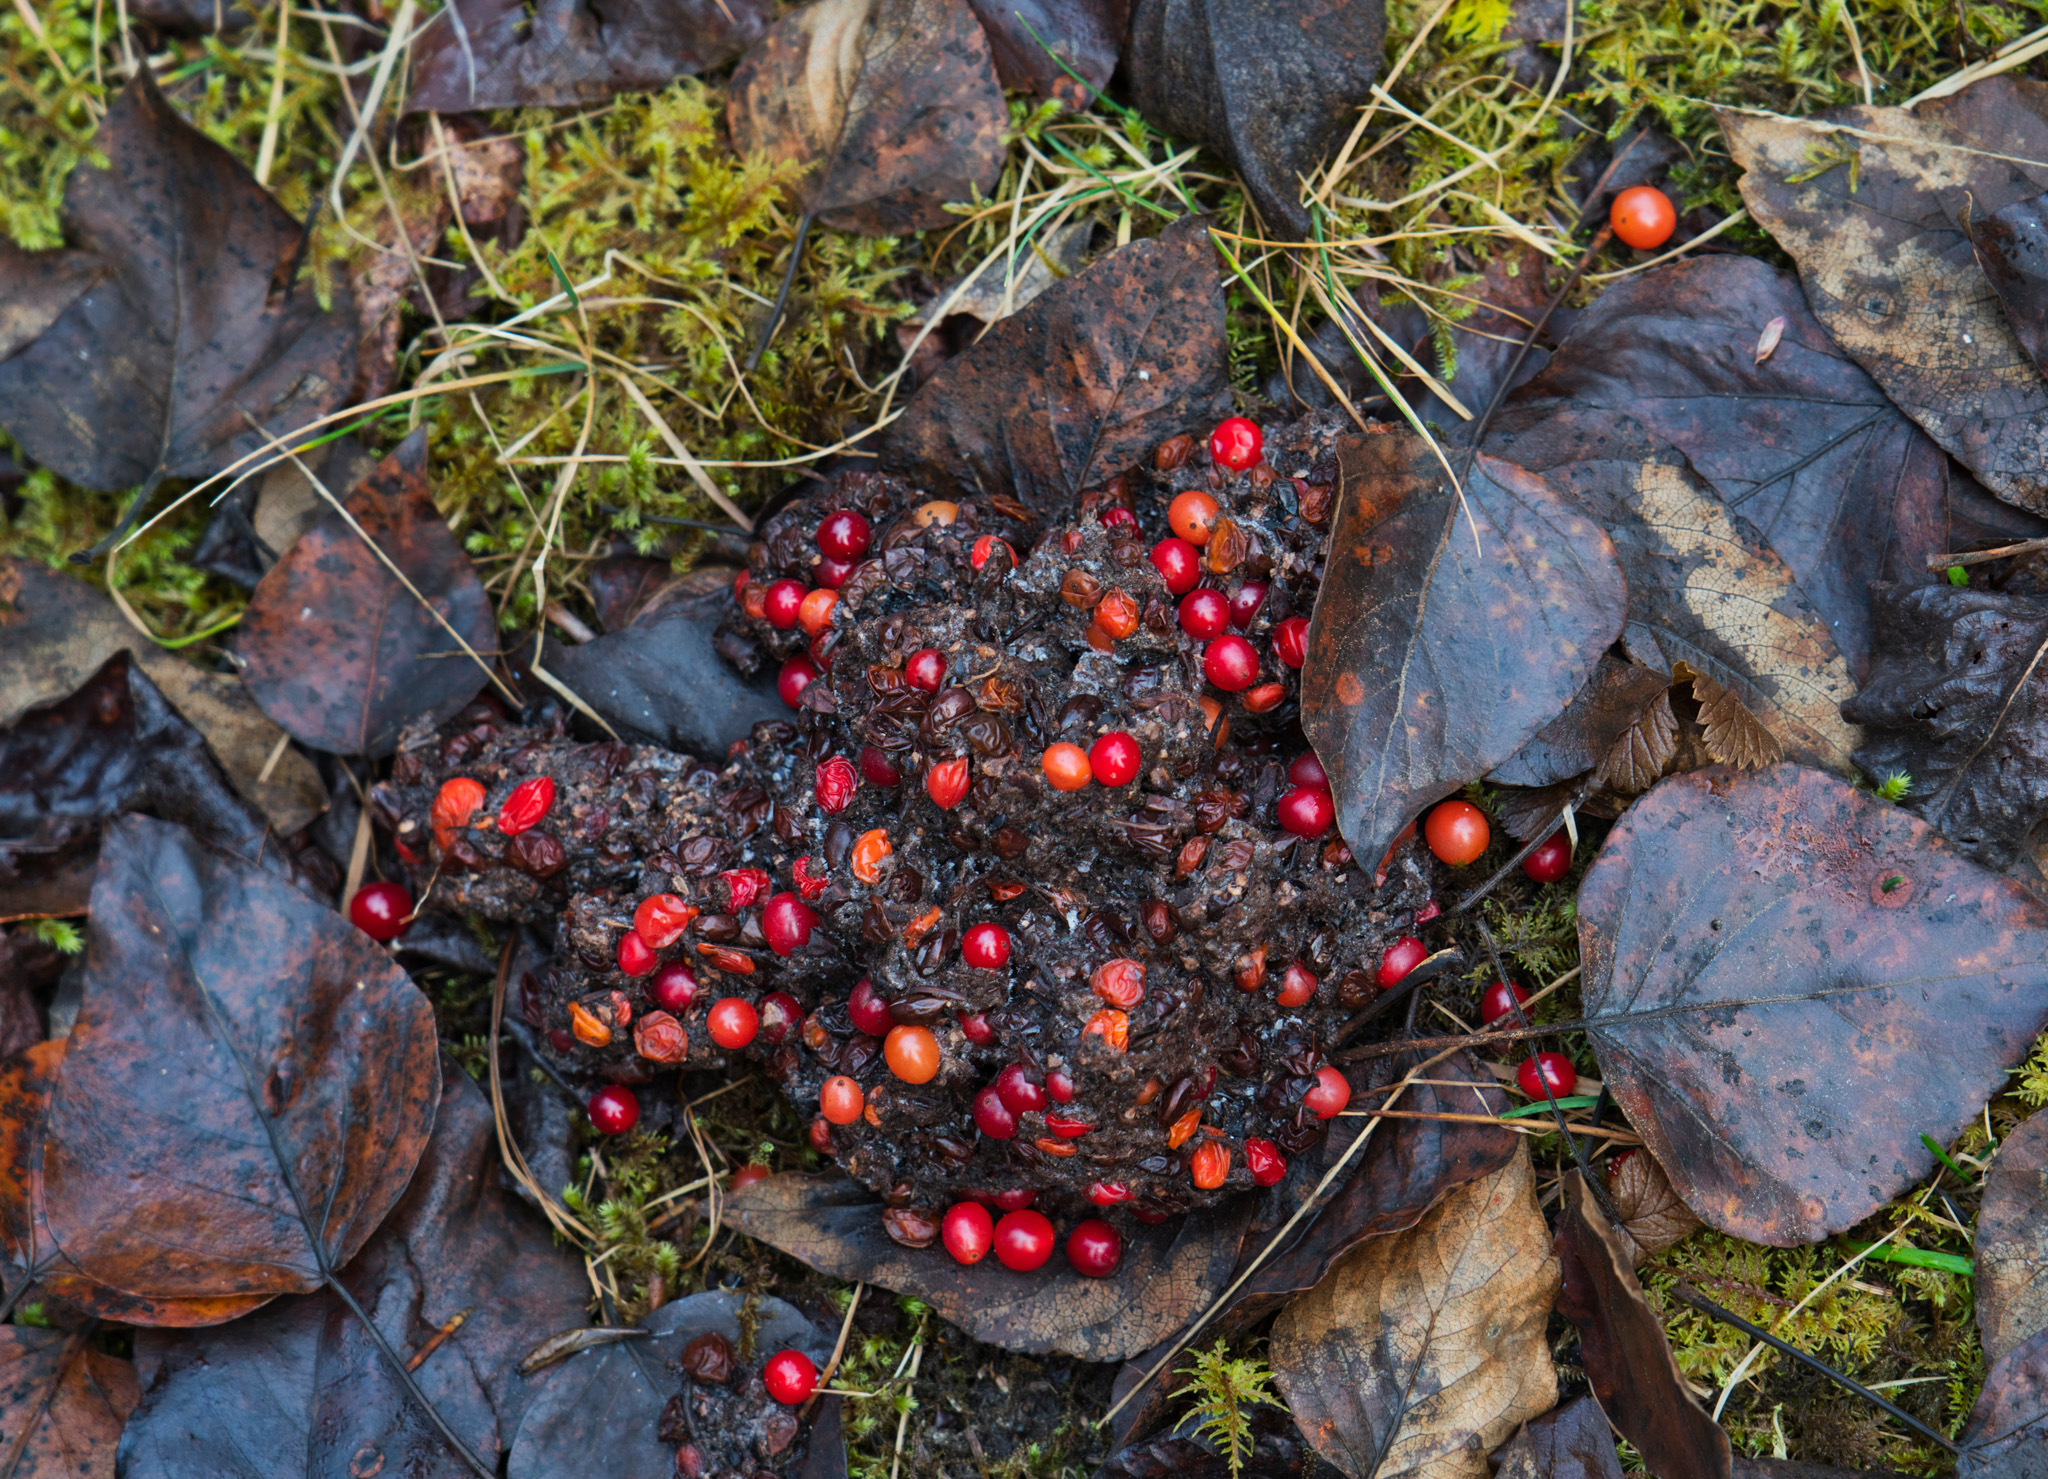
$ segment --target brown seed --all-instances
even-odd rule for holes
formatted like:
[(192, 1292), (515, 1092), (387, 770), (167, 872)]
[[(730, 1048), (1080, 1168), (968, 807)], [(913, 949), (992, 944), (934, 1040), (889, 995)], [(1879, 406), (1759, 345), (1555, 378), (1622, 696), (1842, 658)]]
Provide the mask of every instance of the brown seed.
[(1081, 610), (1092, 610), (1100, 599), (1103, 588), (1101, 580), (1089, 572), (1079, 568), (1068, 569), (1062, 580), (1060, 594), (1064, 603)]
[(1254, 490), (1261, 493), (1266, 492), (1279, 475), (1269, 462), (1262, 460), (1250, 470), (1249, 480)]
[(1294, 479), (1298, 508), (1303, 519), (1312, 524), (1320, 524), (1328, 518), (1334, 500), (1334, 488), (1329, 484), (1312, 483), (1302, 479)]
[(1353, 970), (1345, 973), (1338, 983), (1338, 994), (1341, 1005), (1350, 1010), (1357, 1010), (1369, 1004), (1378, 995), (1378, 987), (1372, 976), (1363, 970)]
[(939, 1218), (926, 1210), (912, 1207), (892, 1207), (885, 1209), (882, 1219), (885, 1231), (896, 1243), (915, 1249), (927, 1248), (938, 1239), (940, 1228)]
[(1218, 519), (1213, 529), (1206, 550), (1206, 565), (1211, 572), (1220, 574), (1232, 572), (1242, 563), (1250, 551), (1250, 540), (1237, 523), (1230, 518)]
[(680, 1363), (687, 1374), (698, 1383), (723, 1387), (731, 1380), (735, 1362), (734, 1353), (730, 1343), (721, 1333), (710, 1331), (696, 1337), (684, 1346)]
[(1142, 907), (1144, 927), (1156, 943), (1163, 945), (1171, 942), (1178, 933), (1178, 922), (1172, 906), (1165, 901), (1156, 898), (1147, 900)]
[(567, 862), (566, 850), (558, 839), (544, 832), (533, 830), (513, 836), (507, 847), (507, 861), (516, 869), (543, 881), (560, 872)]
[(1181, 849), (1176, 864), (1176, 877), (1185, 878), (1201, 868), (1209, 847), (1209, 837), (1199, 836), (1189, 840)]
[(1196, 443), (1192, 435), (1183, 433), (1168, 439), (1158, 446), (1154, 454), (1154, 465), (1156, 470), (1164, 472), (1174, 471), (1188, 463), (1194, 454)]

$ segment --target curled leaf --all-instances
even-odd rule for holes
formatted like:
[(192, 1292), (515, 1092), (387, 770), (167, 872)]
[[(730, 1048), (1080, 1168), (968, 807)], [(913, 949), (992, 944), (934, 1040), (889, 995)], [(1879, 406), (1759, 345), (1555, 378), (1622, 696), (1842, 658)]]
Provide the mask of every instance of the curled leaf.
[(1730, 688), (1681, 661), (1674, 669), (1673, 678), (1681, 682), (1690, 680), (1707, 751), (1715, 761), (1744, 769), (1758, 769), (1783, 759), (1783, 749), (1776, 738)]
[[(1591, 676), (1563, 712), (1543, 726), (1522, 748), (1490, 773), (1488, 780), (1504, 786), (1543, 787), (1604, 765), (1617, 746), (1626, 746), (1617, 765), (1636, 769), (1639, 750), (1645, 763), (1658, 747), (1659, 723), (1651, 718), (1661, 698), (1667, 715), (1670, 677), (1663, 672), (1602, 654)], [(1669, 748), (1655, 762), (1652, 780), (1669, 756)]]
[(1703, 1224), (1676, 1194), (1661, 1166), (1647, 1151), (1634, 1151), (1610, 1163), (1609, 1196), (1622, 1223), (1616, 1231), (1617, 1240), (1628, 1253), (1633, 1266), (1679, 1243)]

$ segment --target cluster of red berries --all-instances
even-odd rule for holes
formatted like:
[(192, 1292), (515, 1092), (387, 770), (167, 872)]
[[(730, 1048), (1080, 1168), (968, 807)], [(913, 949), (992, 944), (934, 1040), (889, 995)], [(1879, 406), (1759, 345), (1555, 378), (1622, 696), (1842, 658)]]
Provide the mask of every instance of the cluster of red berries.
[[(961, 1201), (948, 1209), (941, 1220), (941, 1242), (949, 1254), (960, 1264), (974, 1265), (993, 1252), (998, 1262), (1014, 1272), (1035, 1272), (1049, 1261), (1058, 1240), (1053, 1222), (1029, 1206), (1036, 1193), (1005, 1193), (987, 1200), (1003, 1213), (998, 1221), (981, 1200)], [(1115, 1273), (1123, 1260), (1123, 1236), (1105, 1219), (1090, 1218), (1077, 1223), (1069, 1232), (1064, 1246), (1070, 1266), (1084, 1277), (1105, 1278)]]

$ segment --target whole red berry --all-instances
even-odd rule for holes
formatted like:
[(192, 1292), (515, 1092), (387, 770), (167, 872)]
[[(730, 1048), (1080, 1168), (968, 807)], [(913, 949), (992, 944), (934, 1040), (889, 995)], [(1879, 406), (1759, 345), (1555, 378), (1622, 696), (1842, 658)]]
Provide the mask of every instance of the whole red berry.
[(1118, 1205), (1130, 1199), (1131, 1194), (1125, 1184), (1118, 1182), (1094, 1181), (1088, 1187), (1085, 1193), (1092, 1204), (1103, 1207)]
[(1247, 581), (1230, 594), (1228, 601), (1230, 624), (1240, 630), (1249, 629), (1268, 593), (1267, 583), (1260, 581)]
[(1428, 949), (1418, 938), (1402, 937), (1386, 950), (1376, 975), (1376, 984), (1383, 989), (1393, 986), (1410, 974), (1428, 955)]
[(1279, 800), (1277, 812), (1281, 826), (1290, 833), (1308, 839), (1319, 838), (1327, 832), (1335, 820), (1334, 802), (1329, 790), (1317, 787), (1294, 786)]
[(1049, 1102), (1044, 1082), (1035, 1078), (1022, 1063), (1011, 1063), (998, 1073), (994, 1086), (1002, 1104), (1014, 1114), (1043, 1110)]
[(951, 810), (964, 800), (969, 789), (971, 777), (970, 763), (965, 757), (935, 763), (926, 774), (926, 789), (929, 797), (941, 810)]
[(1306, 662), (1309, 619), (1298, 616), (1289, 616), (1275, 626), (1273, 633), (1273, 645), (1276, 657), (1289, 668), (1300, 669)]
[(1327, 1065), (1317, 1070), (1317, 1083), (1305, 1093), (1303, 1103), (1320, 1118), (1327, 1119), (1339, 1114), (1348, 1103), (1351, 1095), (1350, 1085), (1341, 1071), (1334, 1067)]
[(1294, 785), (1329, 791), (1330, 785), (1325, 769), (1317, 756), (1311, 751), (1305, 752), (1290, 763), (1287, 773), (1289, 779)]
[(869, 783), (882, 788), (892, 788), (900, 784), (902, 778), (900, 769), (894, 764), (886, 752), (875, 746), (863, 746), (860, 760), (860, 773)]
[(1155, 544), (1150, 553), (1151, 562), (1163, 578), (1169, 593), (1175, 596), (1184, 596), (1198, 584), (1201, 577), (1200, 553), (1193, 544), (1177, 537), (1170, 537)]
[(781, 1045), (801, 1023), (803, 1012), (800, 1002), (788, 992), (777, 992), (764, 997), (759, 1005), (760, 1037), (770, 1045)]
[(1002, 969), (1008, 963), (1011, 953), (1011, 941), (1008, 932), (999, 924), (984, 922), (970, 927), (965, 933), (962, 942), (962, 959), (971, 967), (988, 970)]
[(833, 755), (815, 767), (814, 793), (821, 811), (827, 815), (835, 815), (844, 810), (852, 801), (858, 786), (858, 776), (852, 763), (843, 756)]
[(1259, 659), (1255, 648), (1243, 638), (1233, 634), (1221, 636), (1209, 642), (1204, 652), (1203, 665), (1204, 676), (1214, 686), (1228, 692), (1241, 692), (1257, 680)]
[(1070, 1103), (1075, 1096), (1075, 1087), (1071, 1075), (1063, 1069), (1055, 1068), (1048, 1072), (1046, 1079), (1046, 1091), (1054, 1103)]
[(674, 1013), (683, 1013), (689, 1006), (697, 991), (698, 983), (690, 967), (680, 960), (663, 965), (655, 974), (647, 989), (649, 995), (660, 1008)]
[(1291, 1009), (1306, 1005), (1314, 999), (1320, 979), (1299, 962), (1294, 962), (1288, 966), (1276, 998), (1278, 1005)]
[(501, 808), (498, 817), (498, 828), (502, 835), (514, 836), (529, 830), (543, 820), (551, 808), (555, 794), (555, 786), (551, 777), (538, 775), (516, 785)]
[(852, 563), (839, 561), (827, 557), (821, 559), (813, 568), (812, 575), (820, 588), (838, 591), (856, 566)]
[(994, 1223), (987, 1209), (974, 1201), (965, 1201), (948, 1208), (941, 1221), (941, 1239), (945, 1248), (958, 1263), (969, 1265), (978, 1263), (989, 1253), (994, 1241)]
[(970, 1043), (980, 1047), (992, 1044), (996, 1039), (996, 1033), (984, 1013), (958, 1013), (958, 1022), (963, 1034)]
[(1248, 1138), (1245, 1143), (1247, 1167), (1255, 1184), (1262, 1186), (1276, 1185), (1286, 1174), (1287, 1164), (1278, 1147), (1271, 1141), (1259, 1138)]
[(1032, 1206), (1037, 1194), (1036, 1189), (1020, 1188), (997, 1193), (994, 1202), (999, 1211), (1014, 1212), (1023, 1210)]
[(806, 587), (799, 581), (792, 579), (780, 579), (768, 585), (764, 593), (764, 616), (777, 629), (792, 629), (797, 623)]
[(1571, 1094), (1576, 1086), (1576, 1071), (1569, 1058), (1559, 1053), (1543, 1051), (1524, 1061), (1517, 1069), (1516, 1081), (1524, 1094), (1537, 1101), (1545, 1101), (1544, 1087), (1547, 1082), (1551, 1096), (1561, 1099)]
[(927, 692), (936, 692), (943, 683), (947, 665), (943, 655), (935, 649), (926, 648), (913, 653), (906, 659), (904, 668), (905, 680), (910, 687)]
[(818, 919), (816, 913), (793, 893), (784, 892), (774, 895), (764, 907), (761, 920), (762, 931), (771, 949), (779, 956), (787, 956), (807, 944)]
[(1205, 588), (1191, 591), (1182, 598), (1178, 608), (1178, 622), (1182, 629), (1197, 640), (1206, 640), (1222, 635), (1229, 623), (1229, 602), (1221, 592)]
[(1008, 1212), (995, 1226), (993, 1243), (996, 1257), (1005, 1267), (1018, 1272), (1032, 1272), (1043, 1266), (1052, 1256), (1056, 1240), (1052, 1224), (1044, 1215), (1032, 1210)]
[(715, 1003), (708, 1014), (707, 1025), (713, 1041), (721, 1047), (731, 1050), (745, 1047), (753, 1041), (759, 1031), (760, 1019), (756, 1008), (743, 998), (727, 997)]
[(783, 664), (778, 676), (777, 685), (778, 693), (784, 703), (791, 708), (798, 708), (801, 694), (819, 675), (819, 670), (809, 657), (800, 654), (790, 658)]
[(808, 1356), (794, 1349), (785, 1349), (770, 1356), (763, 1369), (763, 1380), (772, 1398), (782, 1405), (793, 1406), (806, 1401), (816, 1389), (819, 1375), (817, 1367)]
[(820, 524), (816, 536), (816, 543), (821, 553), (828, 559), (849, 563), (859, 559), (868, 550), (871, 540), (871, 526), (866, 517), (854, 510), (838, 510), (826, 515)]
[(637, 1124), (640, 1114), (637, 1098), (629, 1088), (621, 1085), (608, 1085), (599, 1089), (588, 1101), (587, 1111), (593, 1127), (602, 1134), (611, 1135), (625, 1134)]
[(808, 1128), (807, 1139), (812, 1149), (822, 1156), (831, 1157), (835, 1151), (831, 1122), (821, 1115), (813, 1120)]
[(1138, 741), (1127, 732), (1113, 731), (1098, 738), (1088, 751), (1091, 775), (1096, 783), (1109, 787), (1120, 787), (1136, 779), (1143, 763)]
[(1066, 1243), (1066, 1252), (1070, 1265), (1084, 1277), (1105, 1278), (1115, 1273), (1121, 1262), (1123, 1247), (1121, 1236), (1108, 1222), (1098, 1218), (1090, 1218), (1078, 1224), (1071, 1230)]
[(1222, 422), (1212, 431), (1209, 441), (1210, 455), (1216, 464), (1229, 470), (1240, 472), (1253, 467), (1260, 459), (1262, 452), (1262, 433), (1255, 423), (1244, 417), (1231, 417)]
[(1482, 1025), (1490, 1024), (1512, 1012), (1516, 1006), (1529, 1000), (1530, 992), (1506, 982), (1496, 981), (1486, 989), (1481, 998), (1480, 1015)]
[(1461, 799), (1442, 802), (1430, 812), (1424, 824), (1423, 832), (1426, 845), (1440, 860), (1454, 867), (1464, 866), (1477, 860), (1485, 851), (1490, 840), (1490, 827), (1485, 814), (1472, 804)]
[(619, 970), (630, 977), (639, 977), (651, 973), (659, 963), (659, 958), (635, 930), (628, 930), (621, 936), (617, 948), (616, 957)]
[(567, 1054), (573, 1051), (576, 1041), (569, 1030), (561, 1028), (555, 1028), (549, 1030), (549, 1042), (558, 1054)]
[(991, 1085), (978, 1092), (973, 1100), (972, 1115), (977, 1128), (987, 1137), (997, 1140), (1009, 1140), (1015, 1136), (1017, 1128), (1016, 1113), (1005, 1103), (997, 1086)]
[(1554, 833), (1524, 859), (1521, 865), (1524, 872), (1532, 880), (1540, 884), (1555, 883), (1567, 875), (1571, 865), (1571, 846), (1567, 834), (1561, 829)]
[(413, 902), (410, 892), (399, 884), (386, 881), (373, 881), (362, 885), (349, 902), (348, 917), (353, 926), (380, 943), (387, 943), (401, 935), (410, 924)]
[(768, 1179), (773, 1173), (768, 1166), (756, 1163), (749, 1163), (736, 1169), (728, 1180), (727, 1193), (737, 1193)]
[(849, 1017), (857, 1030), (870, 1036), (883, 1037), (895, 1023), (886, 1001), (874, 988), (870, 980), (864, 977), (857, 983), (849, 997), (848, 1004)]

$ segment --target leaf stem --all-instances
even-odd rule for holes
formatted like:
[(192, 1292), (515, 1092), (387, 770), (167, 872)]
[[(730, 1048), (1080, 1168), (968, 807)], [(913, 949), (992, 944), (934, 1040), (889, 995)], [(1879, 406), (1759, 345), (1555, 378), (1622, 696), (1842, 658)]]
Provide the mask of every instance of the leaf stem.
[(807, 209), (800, 218), (792, 245), (789, 263), (760, 336), (743, 367), (743, 374), (753, 374), (765, 354), (780, 323), (800, 265), (802, 253), (813, 221), (813, 214)]

